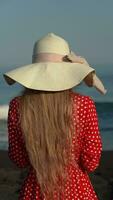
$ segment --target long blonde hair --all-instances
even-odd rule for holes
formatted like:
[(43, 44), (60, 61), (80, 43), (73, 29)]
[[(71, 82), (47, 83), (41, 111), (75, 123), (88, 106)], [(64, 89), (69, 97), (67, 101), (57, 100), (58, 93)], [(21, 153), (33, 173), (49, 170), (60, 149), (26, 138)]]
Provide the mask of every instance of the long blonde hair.
[(59, 179), (61, 176), (64, 180), (66, 177), (65, 168), (70, 161), (70, 157), (72, 140), (72, 136), (74, 132), (73, 122), (72, 115), (72, 101), (70, 93), (70, 90), (61, 91), (57, 92), (49, 92), (32, 90), (26, 89), (21, 98), (20, 110), (21, 116), (21, 127), (24, 135), (26, 147), (29, 157), (31, 163), (36, 172), (36, 177), (41, 189), (42, 193), (47, 192), (48, 194), (52, 194), (55, 188), (59, 188)]

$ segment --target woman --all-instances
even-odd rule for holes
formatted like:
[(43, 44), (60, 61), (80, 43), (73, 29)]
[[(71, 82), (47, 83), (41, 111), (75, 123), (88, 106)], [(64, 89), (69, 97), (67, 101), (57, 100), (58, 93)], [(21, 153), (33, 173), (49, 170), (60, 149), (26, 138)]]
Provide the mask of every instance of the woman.
[(88, 86), (94, 86), (102, 93), (106, 92), (103, 85), (96, 75), (94, 69), (89, 66), (85, 59), (77, 56), (73, 53), (70, 53), (69, 45), (64, 39), (52, 33), (35, 42), (33, 53), (33, 64), (19, 68), (5, 74), (6, 81), (10, 84), (17, 82), (23, 85), (25, 89), (22, 95), (13, 99), (10, 103), (9, 109), (8, 122), (9, 146), (8, 150), (10, 159), (20, 168), (29, 167), (29, 172), (24, 182), (19, 196), (19, 200), (33, 200), (37, 199), (54, 200), (98, 200), (88, 176), (88, 172), (91, 172), (95, 170), (99, 164), (101, 154), (102, 146), (98, 125), (98, 121), (95, 106), (93, 101), (90, 97), (75, 93), (72, 92), (72, 88), (80, 83), (84, 80)]

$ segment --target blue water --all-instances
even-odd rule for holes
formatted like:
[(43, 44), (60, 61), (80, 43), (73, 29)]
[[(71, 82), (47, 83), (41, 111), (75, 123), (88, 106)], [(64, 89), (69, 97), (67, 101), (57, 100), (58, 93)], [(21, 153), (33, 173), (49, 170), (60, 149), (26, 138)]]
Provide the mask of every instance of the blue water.
[[(79, 85), (79, 87), (73, 88), (74, 92), (75, 90), (83, 94), (91, 96), (94, 100), (96, 104), (97, 112), (99, 120), (99, 125), (101, 133), (103, 144), (103, 150), (113, 150), (113, 74), (103, 74), (105, 75), (100, 75), (100, 76), (104, 83), (105, 87), (107, 90), (107, 94), (104, 96), (102, 95), (93, 88), (89, 88), (83, 84)], [(0, 105), (8, 104), (10, 100), (11, 99), (15, 96), (18, 95), (23, 88), (20, 85), (16, 84), (12, 86), (8, 86), (3, 79), (1, 75), (0, 77)], [(0, 123), (0, 149), (7, 149), (7, 134), (6, 121), (1, 120)]]

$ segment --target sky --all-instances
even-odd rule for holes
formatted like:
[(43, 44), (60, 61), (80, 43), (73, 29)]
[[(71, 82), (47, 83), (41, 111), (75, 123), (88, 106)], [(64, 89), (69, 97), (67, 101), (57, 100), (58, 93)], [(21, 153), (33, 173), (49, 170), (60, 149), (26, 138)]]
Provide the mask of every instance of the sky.
[(71, 49), (77, 53), (77, 54), (85, 57), (91, 65), (95, 66), (98, 71), (105, 74), (113, 74), (113, 0), (0, 0), (0, 71), (6, 71), (13, 67), (15, 67), (31, 63), (32, 52), (33, 46), (36, 40), (50, 32), (57, 34), (67, 40), (69, 44)]

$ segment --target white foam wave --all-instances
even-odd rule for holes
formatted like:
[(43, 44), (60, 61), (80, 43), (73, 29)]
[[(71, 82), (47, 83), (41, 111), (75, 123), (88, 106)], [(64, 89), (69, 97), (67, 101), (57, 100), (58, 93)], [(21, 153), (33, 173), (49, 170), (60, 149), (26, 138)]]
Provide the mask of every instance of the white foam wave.
[(0, 119), (5, 119), (6, 120), (7, 119), (9, 106), (7, 105), (0, 105)]

